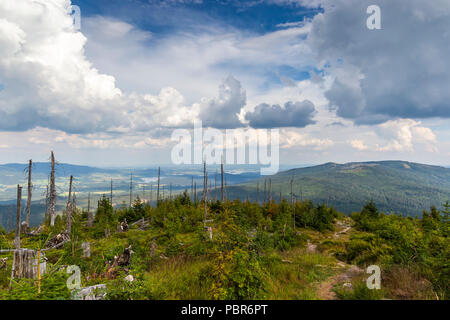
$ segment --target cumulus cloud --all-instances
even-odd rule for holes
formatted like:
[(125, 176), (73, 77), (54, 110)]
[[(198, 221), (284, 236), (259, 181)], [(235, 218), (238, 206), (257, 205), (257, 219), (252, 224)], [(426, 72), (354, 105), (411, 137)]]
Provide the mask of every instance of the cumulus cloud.
[(282, 130), (280, 137), (280, 147), (286, 149), (299, 147), (304, 148), (310, 148), (314, 150), (323, 150), (328, 148), (334, 145), (334, 143), (331, 139), (327, 138), (319, 138), (313, 137), (308, 134), (304, 134), (290, 130)]
[(242, 87), (241, 83), (232, 76), (228, 76), (219, 88), (219, 94), (218, 98), (209, 100), (204, 98), (200, 103), (199, 107), (201, 111), (200, 117), (203, 122), (203, 125), (207, 127), (212, 127), (220, 129), (232, 129), (243, 126), (238, 117), (241, 110), (246, 104), (246, 92)]
[(249, 123), (250, 126), (254, 128), (264, 128), (287, 127), (294, 127), (301, 128), (310, 124), (314, 124), (315, 122), (313, 118), (316, 112), (314, 104), (310, 100), (305, 100), (301, 102), (286, 102), (283, 108), (279, 105), (271, 105), (263, 103), (257, 106), (253, 112), (246, 112), (245, 118)]
[(335, 77), (335, 82), (326, 94), (330, 102), (330, 108), (336, 111), (338, 116), (350, 119), (359, 124), (381, 123), (396, 118), (409, 118), (450, 117), (450, 91), (447, 86), (450, 81), (450, 45), (450, 2), (446, 0), (426, 1), (419, 0), (401, 1), (380, 0), (376, 3), (381, 7), (382, 30), (369, 30), (366, 26), (366, 8), (374, 2), (367, 0), (326, 0), (324, 13), (317, 14), (313, 20), (308, 42), (321, 65), (330, 65), (326, 70)]
[(375, 139), (371, 139), (373, 143), (369, 143), (361, 139), (355, 139), (350, 141), (352, 148), (361, 151), (366, 151), (387, 152), (391, 151), (396, 152), (413, 152), (417, 146), (422, 147), (429, 152), (438, 152), (437, 143), (437, 137), (431, 129), (423, 126), (421, 122), (410, 119), (401, 119), (399, 120), (391, 120), (374, 127)]

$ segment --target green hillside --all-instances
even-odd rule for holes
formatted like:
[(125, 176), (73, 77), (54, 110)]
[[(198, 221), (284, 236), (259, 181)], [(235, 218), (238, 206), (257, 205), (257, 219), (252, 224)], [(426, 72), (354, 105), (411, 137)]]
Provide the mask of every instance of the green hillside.
[(406, 215), (421, 215), (422, 210), (434, 205), (440, 208), (444, 202), (450, 199), (450, 169), (442, 167), (399, 161), (384, 161), (380, 162), (351, 163), (343, 164), (329, 163), (313, 167), (293, 169), (236, 186), (231, 186), (227, 189), (227, 193), (230, 198), (239, 198), (244, 199), (249, 196), (253, 202), (257, 197), (257, 183), (259, 183), (259, 201), (263, 199), (264, 180), (267, 181), (267, 190), (271, 178), (272, 190), (272, 198), (278, 202), (281, 189), (282, 197), (290, 198), (290, 179), (294, 180), (293, 187), (294, 199), (308, 199), (318, 203), (327, 203), (342, 212), (349, 213), (359, 210), (363, 204), (369, 200), (373, 200), (381, 210), (387, 213), (396, 213)]

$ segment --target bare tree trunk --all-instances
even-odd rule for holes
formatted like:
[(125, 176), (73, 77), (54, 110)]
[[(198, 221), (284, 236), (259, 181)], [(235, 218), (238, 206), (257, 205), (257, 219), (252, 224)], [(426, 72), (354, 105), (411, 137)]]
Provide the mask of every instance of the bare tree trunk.
[(90, 197), (90, 193), (88, 193), (88, 227), (92, 227), (93, 225), (93, 214), (91, 213), (90, 206), (90, 202), (91, 198)]
[(49, 203), (49, 186), (48, 183), (46, 187), (45, 198), (45, 209), (44, 220), (44, 224), (46, 224), (48, 223), (49, 213), (49, 207), (48, 209)]
[(29, 160), (28, 175), (28, 192), (27, 199), (26, 218), (26, 222), (28, 227), (30, 227), (30, 223), (31, 207), (32, 189), (31, 178), (32, 164), (32, 160)]
[(150, 184), (150, 206), (152, 206), (152, 184)]
[(113, 180), (111, 177), (110, 188), (110, 197), (111, 207), (113, 204)]
[(279, 201), (280, 205), (282, 201), (282, 189), (280, 185), (280, 190), (279, 194), (280, 194)]
[(69, 192), (67, 206), (67, 210), (66, 208), (67, 214), (67, 231), (69, 235), (71, 234), (72, 220), (72, 204), (71, 200), (72, 190), (73, 176), (71, 175), (70, 177)]
[(206, 226), (207, 210), (207, 181), (206, 164), (206, 160), (204, 163), (204, 188), (203, 193), (204, 211), (204, 226)]
[(221, 202), (224, 202), (224, 176), (223, 161), (221, 164)]
[(272, 202), (272, 186), (271, 179), (269, 179), (269, 202)]
[(55, 219), (56, 192), (55, 179), (55, 160), (54, 153), (52, 150), (51, 155), (51, 165), (50, 186), (49, 207), (50, 225), (54, 227)]
[(291, 198), (290, 200), (292, 206), (293, 204), (293, 179), (291, 179), (290, 182), (290, 198)]
[(130, 181), (130, 194), (129, 205), (131, 208), (132, 204), (132, 192), (133, 188), (132, 186), (133, 184), (133, 180), (132, 182), (133, 176), (131, 172)]
[(159, 205), (160, 199), (160, 167), (158, 167), (158, 178), (157, 193), (157, 206)]
[(9, 212), (8, 227), (8, 231), (9, 233), (12, 229), (13, 217), (13, 205), (11, 205), (10, 208)]
[(193, 202), (194, 198), (194, 178), (192, 175), (191, 186), (191, 199)]
[(267, 188), (266, 190), (267, 186), (267, 182), (265, 178), (264, 183), (264, 202), (263, 200), (264, 205), (266, 204), (267, 194)]
[(256, 203), (260, 204), (259, 203), (259, 182), (257, 183), (256, 194)]
[(20, 237), (21, 229), (20, 231), (21, 225), (21, 221), (20, 223), (21, 217), (21, 203), (22, 191), (22, 187), (18, 185), (17, 186), (17, 203), (16, 218), (15, 235), (15, 239), (14, 244), (15, 242), (15, 247), (17, 250), (20, 249), (20, 241), (21, 243)]
[(214, 187), (215, 193), (214, 191), (215, 197), (215, 201), (217, 201), (217, 177), (218, 173), (216, 168), (215, 177), (215, 182)]
[(194, 202), (196, 205), (197, 201), (197, 186), (195, 181), (194, 183)]

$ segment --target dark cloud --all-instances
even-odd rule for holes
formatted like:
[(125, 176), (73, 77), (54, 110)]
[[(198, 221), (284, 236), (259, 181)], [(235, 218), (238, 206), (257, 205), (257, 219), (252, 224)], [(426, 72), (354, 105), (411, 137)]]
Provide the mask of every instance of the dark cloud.
[(263, 103), (257, 106), (253, 112), (246, 113), (245, 118), (249, 121), (249, 125), (254, 128), (265, 128), (288, 127), (294, 127), (301, 128), (314, 123), (313, 116), (315, 115), (316, 111), (313, 103), (307, 100), (300, 102), (286, 102), (283, 109), (280, 105), (271, 105)]
[(381, 30), (369, 30), (366, 26), (366, 21), (369, 15), (365, 13), (368, 6), (374, 4), (372, 0), (326, 0), (325, 13), (315, 16), (308, 42), (320, 63), (326, 62), (331, 66), (326, 70), (337, 79), (326, 94), (330, 102), (330, 108), (336, 111), (337, 115), (360, 124), (374, 124), (397, 118), (411, 118), (450, 117), (450, 58), (450, 1), (446, 0), (425, 1), (421, 0), (400, 1), (380, 0), (375, 2), (381, 9)]
[(244, 126), (237, 117), (241, 110), (246, 104), (246, 93), (240, 82), (230, 75), (219, 87), (219, 95), (217, 99), (205, 101), (201, 104), (201, 119), (205, 127), (213, 127), (219, 129), (233, 129)]

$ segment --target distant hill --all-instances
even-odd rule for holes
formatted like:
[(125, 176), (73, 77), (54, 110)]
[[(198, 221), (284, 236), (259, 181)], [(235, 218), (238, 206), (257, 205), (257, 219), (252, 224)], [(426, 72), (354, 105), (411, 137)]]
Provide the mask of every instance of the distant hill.
[(272, 179), (272, 197), (278, 202), (281, 188), (282, 197), (290, 198), (290, 179), (294, 179), (293, 190), (295, 199), (309, 199), (317, 203), (326, 203), (345, 213), (349, 213), (360, 210), (364, 203), (372, 199), (382, 212), (406, 215), (420, 215), (423, 209), (427, 209), (432, 205), (436, 205), (439, 209), (445, 201), (450, 200), (450, 168), (400, 161), (381, 161), (377, 162), (349, 163), (345, 164), (328, 163), (311, 167), (288, 170), (269, 177), (262, 178), (235, 186), (231, 186), (226, 190), (230, 198), (238, 198), (245, 200), (249, 194), (252, 200), (256, 199), (256, 186), (259, 182), (259, 200), (263, 198), (264, 179), (268, 182)]

